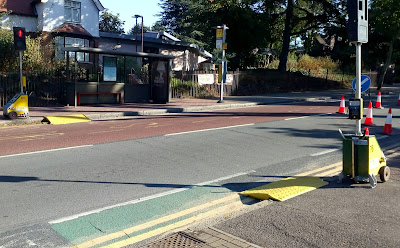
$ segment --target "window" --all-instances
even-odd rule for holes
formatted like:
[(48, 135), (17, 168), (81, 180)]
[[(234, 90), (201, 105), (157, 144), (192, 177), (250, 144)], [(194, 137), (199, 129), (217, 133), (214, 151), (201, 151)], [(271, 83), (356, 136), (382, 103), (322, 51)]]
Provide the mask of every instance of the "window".
[[(55, 41), (56, 47), (56, 54), (57, 58), (62, 59), (66, 59), (66, 54), (59, 48), (66, 47), (89, 47), (89, 40), (85, 39), (68, 37), (56, 37)], [(88, 53), (78, 52), (77, 54), (76, 52), (77, 61), (82, 62), (89, 62), (89, 55)], [(71, 58), (75, 58), (75, 52), (69, 52), (70, 59)]]
[(64, 7), (64, 15), (65, 21), (80, 23), (81, 19), (81, 3), (76, 1), (66, 0), (65, 0)]

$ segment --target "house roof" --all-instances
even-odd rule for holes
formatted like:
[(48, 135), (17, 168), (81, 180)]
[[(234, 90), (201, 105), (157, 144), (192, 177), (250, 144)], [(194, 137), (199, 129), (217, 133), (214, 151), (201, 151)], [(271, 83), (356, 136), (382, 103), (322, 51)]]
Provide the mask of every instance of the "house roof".
[[(183, 47), (195, 49), (203, 56), (210, 58), (214, 56), (202, 48), (195, 44), (190, 43), (181, 41), (173, 36), (165, 32), (161, 31), (162, 32), (145, 32), (143, 39), (147, 44), (154, 44), (158, 47)], [(116, 33), (100, 32), (100, 37), (103, 38), (121, 39), (124, 40), (139, 41), (141, 40), (141, 36), (122, 34)], [(160, 35), (164, 36), (170, 39), (162, 39)], [(170, 40), (172, 36), (175, 39)], [(155, 35), (155, 33), (159, 33), (159, 35)]]
[(37, 15), (34, 8), (33, 7), (34, 1), (30, 0), (0, 0), (0, 11), (12, 11), (13, 14), (23, 15), (32, 16), (37, 16)]
[(95, 48), (83, 47), (65, 47), (60, 49), (63, 51), (80, 52), (84, 52), (98, 54), (118, 55), (125, 56), (143, 57), (152, 58), (156, 58), (164, 60), (172, 59), (176, 57), (169, 55), (158, 54), (148, 53), (137, 52), (123, 51), (108, 49)]
[(57, 33), (72, 34), (77, 35), (88, 36), (92, 37), (92, 35), (80, 25), (78, 24), (65, 23), (53, 30), (51, 31)]

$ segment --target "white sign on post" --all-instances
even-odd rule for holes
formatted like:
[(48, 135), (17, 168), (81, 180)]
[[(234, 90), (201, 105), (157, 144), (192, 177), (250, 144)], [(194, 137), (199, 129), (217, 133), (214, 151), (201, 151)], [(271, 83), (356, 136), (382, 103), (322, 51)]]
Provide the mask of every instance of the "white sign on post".
[(222, 49), (223, 42), (222, 39), (217, 39), (216, 42), (216, 48), (218, 49)]

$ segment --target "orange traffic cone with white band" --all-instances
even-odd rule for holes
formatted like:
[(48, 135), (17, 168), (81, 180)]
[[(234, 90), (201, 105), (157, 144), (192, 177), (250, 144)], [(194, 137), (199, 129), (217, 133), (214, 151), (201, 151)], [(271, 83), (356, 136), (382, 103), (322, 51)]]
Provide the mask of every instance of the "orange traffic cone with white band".
[(364, 124), (365, 125), (373, 125), (373, 119), (372, 106), (372, 102), (369, 102), (369, 105), (366, 118)]
[(379, 108), (382, 109), (383, 107), (382, 108), (381, 97), (381, 92), (378, 92), (377, 101), (375, 105), (375, 108)]
[(398, 97), (397, 105), (400, 105), (400, 93), (399, 95), (399, 99)]
[(368, 127), (365, 127), (364, 130), (364, 135), (366, 136), (370, 135)]
[(390, 107), (385, 123), (385, 125), (383, 131), (384, 134), (391, 134), (392, 132), (392, 111)]
[(342, 95), (339, 109), (337, 113), (346, 114), (345, 107), (345, 100), (344, 95)]

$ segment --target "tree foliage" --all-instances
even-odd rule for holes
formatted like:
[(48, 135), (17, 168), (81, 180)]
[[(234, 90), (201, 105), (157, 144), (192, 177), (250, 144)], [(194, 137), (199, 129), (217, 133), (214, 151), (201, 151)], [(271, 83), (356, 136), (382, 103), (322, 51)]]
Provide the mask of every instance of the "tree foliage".
[[(142, 29), (141, 24), (138, 24), (136, 25), (129, 30), (128, 34), (133, 35), (140, 35), (142, 31)], [(143, 27), (143, 33), (144, 33), (151, 30), (150, 27), (144, 26)]]
[(163, 10), (161, 14), (161, 24), (183, 41), (194, 43), (201, 46), (217, 55), (218, 51), (215, 48), (215, 30), (213, 27), (224, 24), (228, 25), (227, 38), (229, 53), (233, 55), (230, 62), (231, 67), (242, 67), (247, 64), (249, 64), (254, 56), (252, 52), (254, 48), (267, 46), (273, 47), (271, 37), (276, 36), (275, 26), (279, 19), (279, 15), (273, 16), (275, 9), (266, 7), (270, 4), (264, 4), (263, 1), (251, 0), (200, 0), (196, 1), (186, 0), (162, 0), (161, 5)]
[[(47, 45), (43, 44), (43, 39), (41, 35), (37, 36), (39, 37), (33, 38), (27, 35), (26, 40), (27, 50), (23, 52), (23, 70), (28, 73), (36, 71), (47, 71), (52, 69), (54, 64), (54, 50), (51, 40)], [(11, 72), (17, 72), (19, 69), (19, 57), (18, 52), (14, 50), (13, 30), (0, 29), (0, 73), (5, 74)], [(47, 55), (45, 54), (46, 50), (49, 54)]]
[(103, 32), (120, 33), (124, 33), (124, 29), (123, 26), (125, 22), (120, 19), (118, 14), (115, 15), (108, 11), (108, 9), (106, 9), (101, 13), (100, 17), (99, 26), (99, 30)]
[(384, 63), (379, 74), (378, 85), (378, 90), (383, 85), (385, 76), (388, 68), (393, 61), (394, 48), (396, 44), (400, 37), (400, 2), (395, 0), (375, 0), (371, 3), (370, 16), (371, 34), (374, 39), (370, 40), (372, 43), (374, 53), (376, 56), (375, 58), (381, 59)]
[(319, 32), (323, 29), (328, 29), (334, 27), (344, 27), (343, 7), (346, 0), (218, 0), (200, 0), (196, 1), (186, 0), (162, 0), (161, 6), (163, 10), (161, 14), (162, 25), (185, 41), (195, 43), (204, 47), (208, 50), (213, 50), (215, 45), (215, 32), (212, 27), (224, 24), (228, 25), (227, 39), (229, 54), (234, 55), (230, 60), (230, 66), (243, 67), (252, 63), (257, 56), (256, 50), (262, 48), (277, 49), (280, 53), (280, 69), (285, 72), (287, 59), (291, 43), (308, 31), (311, 36), (314, 31)]

